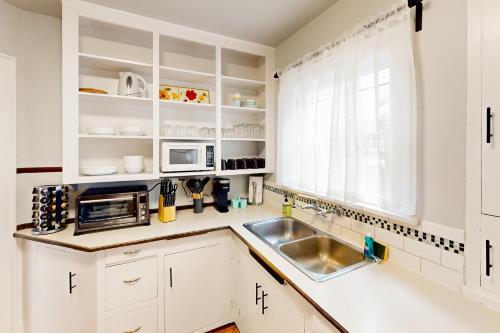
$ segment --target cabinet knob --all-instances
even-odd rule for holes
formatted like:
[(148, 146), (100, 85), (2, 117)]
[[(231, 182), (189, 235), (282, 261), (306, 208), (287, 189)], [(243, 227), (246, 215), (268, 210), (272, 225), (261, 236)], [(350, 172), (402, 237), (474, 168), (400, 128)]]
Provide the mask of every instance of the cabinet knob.
[(259, 290), (262, 286), (257, 283), (254, 285), (256, 285), (255, 289), (255, 293), (256, 297), (255, 295), (256, 300), (255, 301), (257, 306), (260, 299), (261, 301), (261, 297), (259, 295)]
[(136, 330), (125, 331), (122, 333), (136, 333), (142, 330), (142, 326), (140, 326), (135, 329)]
[(138, 278), (127, 280), (125, 280), (122, 282), (128, 285), (131, 285), (135, 284), (141, 280), (141, 277), (136, 277)]
[(262, 312), (261, 312), (263, 316), (265, 314), (265, 310), (268, 309), (268, 306), (265, 305), (265, 297), (266, 297), (269, 295), (263, 291), (262, 292)]
[(73, 279), (76, 275), (76, 273), (69, 272), (69, 293), (72, 294), (73, 289), (76, 288), (76, 285), (73, 285)]
[(138, 254), (143, 250), (141, 249), (137, 249), (135, 250), (130, 251), (126, 251), (122, 254), (129, 256), (133, 256)]
[(486, 257), (486, 275), (488, 278), (491, 274), (491, 269), (493, 266), (491, 263), (491, 248), (493, 247), (490, 242), (490, 240), (486, 240), (486, 249), (485, 253)]

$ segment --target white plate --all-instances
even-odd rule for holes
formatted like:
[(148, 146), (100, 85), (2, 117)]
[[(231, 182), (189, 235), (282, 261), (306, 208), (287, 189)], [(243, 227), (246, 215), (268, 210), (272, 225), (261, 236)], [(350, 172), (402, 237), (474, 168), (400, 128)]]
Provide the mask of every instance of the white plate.
[(125, 130), (120, 130), (120, 134), (124, 136), (145, 136), (146, 134), (144, 130), (135, 131)]
[(114, 174), (118, 171), (118, 167), (115, 165), (87, 165), (85, 166), (81, 166), (81, 172), (83, 175), (90, 176), (94, 176), (107, 175)]
[(115, 131), (113, 128), (101, 127), (91, 127), (87, 128), (87, 133), (90, 135), (115, 135)]

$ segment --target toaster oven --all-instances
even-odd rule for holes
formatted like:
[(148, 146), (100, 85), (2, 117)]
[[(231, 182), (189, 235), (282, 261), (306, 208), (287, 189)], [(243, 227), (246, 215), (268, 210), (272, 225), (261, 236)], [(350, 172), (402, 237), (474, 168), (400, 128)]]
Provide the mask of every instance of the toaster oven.
[(84, 192), (77, 197), (76, 202), (75, 227), (75, 235), (91, 232), (125, 227), (150, 224), (147, 186), (132, 186), (128, 187), (122, 187), (91, 189)]

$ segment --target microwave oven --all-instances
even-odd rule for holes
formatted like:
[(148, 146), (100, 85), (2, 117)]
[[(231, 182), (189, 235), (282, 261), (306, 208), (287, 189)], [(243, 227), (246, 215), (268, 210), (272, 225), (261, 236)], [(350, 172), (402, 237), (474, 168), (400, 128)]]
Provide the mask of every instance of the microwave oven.
[(197, 171), (206, 171), (215, 170), (214, 143), (200, 142), (193, 143), (175, 142), (161, 142), (161, 172), (174, 172)]
[(75, 235), (96, 231), (141, 225), (150, 225), (149, 208), (149, 203), (147, 186), (129, 186), (127, 187), (102, 188), (86, 190), (76, 198), (75, 227)]

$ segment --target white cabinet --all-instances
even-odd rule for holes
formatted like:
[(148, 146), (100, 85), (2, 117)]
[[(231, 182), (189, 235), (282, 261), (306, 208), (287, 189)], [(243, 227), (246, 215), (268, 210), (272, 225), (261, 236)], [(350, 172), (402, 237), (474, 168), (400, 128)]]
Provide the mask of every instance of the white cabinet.
[(111, 266), (106, 268), (106, 310), (108, 311), (145, 301), (157, 298), (157, 270), (158, 266), (156, 257), (140, 260), (129, 263), (125, 263)]
[(126, 312), (110, 318), (106, 320), (106, 333), (157, 333), (157, 305), (151, 305), (149, 306)]
[(255, 260), (246, 253), (239, 252), (239, 269), (237, 273), (238, 283), (238, 315), (236, 321), (238, 327), (241, 333), (257, 333), (262, 332), (285, 333), (303, 333), (305, 328), (305, 307), (288, 286), (282, 285), (276, 280)]
[(316, 311), (312, 311), (311, 315), (308, 319), (307, 324), (306, 333), (339, 333), (341, 332), (337, 329), (330, 323), (321, 315)]
[(37, 246), (30, 252), (26, 254), (26, 259), (34, 263), (24, 270), (26, 280), (23, 297), (23, 301), (26, 306), (25, 311), (26, 332), (41, 333), (66, 333), (70, 330), (75, 333), (81, 333), (96, 332), (96, 276), (93, 256), (83, 253), (74, 253), (42, 246)]
[(500, 31), (498, 28), (498, 21), (500, 17), (500, 2), (493, 0), (483, 0), (484, 9), (483, 12), (483, 35), (482, 58), (482, 124), (482, 170), (481, 174), (482, 194), (482, 213), (487, 215), (500, 216), (500, 101), (500, 95), (497, 90), (500, 85)]
[(486, 290), (500, 294), (500, 223), (493, 217), (483, 217), (483, 225), (481, 229), (481, 285)]
[(165, 333), (183, 333), (200, 331), (205, 328), (211, 328), (219, 323), (224, 324), (231, 321), (232, 311), (232, 270), (231, 259), (232, 247), (228, 244), (220, 244), (166, 255), (164, 260), (165, 290)]

